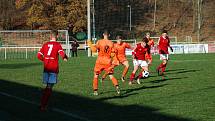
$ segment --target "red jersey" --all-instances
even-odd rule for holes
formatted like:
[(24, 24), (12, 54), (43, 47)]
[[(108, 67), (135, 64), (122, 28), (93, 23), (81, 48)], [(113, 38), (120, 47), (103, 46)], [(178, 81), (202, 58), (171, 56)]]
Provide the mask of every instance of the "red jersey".
[(61, 44), (55, 41), (51, 41), (49, 42), (45, 42), (47, 43), (43, 44), (42, 48), (40, 50), (37, 55), (38, 59), (44, 62), (44, 72), (50, 72), (57, 73), (59, 72), (58, 57), (59, 53), (62, 58), (66, 58), (66, 55), (63, 50)]
[(170, 48), (170, 41), (168, 37), (168, 35), (165, 39), (162, 35), (159, 39), (158, 45), (159, 53), (162, 54), (169, 54), (168, 49), (169, 46)]
[(146, 55), (148, 52), (148, 48), (143, 47), (141, 44), (142, 43), (138, 43), (136, 46), (136, 47), (133, 51), (132, 53), (135, 57), (135, 59), (140, 60), (146, 60)]

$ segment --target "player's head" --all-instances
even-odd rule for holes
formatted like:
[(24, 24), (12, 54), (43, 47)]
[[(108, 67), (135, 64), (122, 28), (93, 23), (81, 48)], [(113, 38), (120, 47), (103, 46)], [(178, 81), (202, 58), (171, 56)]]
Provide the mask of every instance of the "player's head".
[(162, 32), (162, 36), (165, 37), (169, 34), (168, 33), (167, 30), (163, 30)]
[(51, 37), (50, 35), (51, 39), (51, 40), (55, 40), (55, 42), (58, 36), (58, 30), (54, 29), (52, 30), (51, 31)]
[(103, 34), (103, 37), (107, 39), (110, 35), (110, 34), (106, 29)]
[(118, 35), (116, 38), (118, 44), (121, 44), (122, 42), (122, 36)]
[(142, 40), (142, 43), (144, 47), (146, 47), (148, 42), (148, 40), (145, 36)]
[(150, 39), (148, 38), (150, 38), (150, 33), (148, 31), (146, 34), (146, 38)]

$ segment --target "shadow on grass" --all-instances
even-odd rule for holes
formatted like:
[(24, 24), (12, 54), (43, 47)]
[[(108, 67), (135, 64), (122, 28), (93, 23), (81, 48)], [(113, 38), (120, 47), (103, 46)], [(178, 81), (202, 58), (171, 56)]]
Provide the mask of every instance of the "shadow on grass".
[[(52, 96), (49, 108), (51, 109), (46, 112), (40, 112), (38, 109), (38, 105), (41, 93), (41, 89), (37, 87), (34, 87), (16, 83), (14, 83), (8, 80), (0, 80), (0, 86), (1, 84), (0, 93), (0, 99), (1, 97), (0, 104), (1, 102), (0, 109), (0, 114), (1, 112), (6, 115), (0, 115), (0, 120), (9, 121), (44, 121), (48, 120), (55, 121), (111, 121), (193, 121), (190, 119), (183, 118), (176, 116), (159, 113), (159, 108), (146, 106), (132, 105), (117, 105), (111, 104), (99, 99), (99, 97), (96, 99), (92, 99), (81, 96), (64, 93), (55, 91)], [(147, 87), (143, 86), (135, 89), (127, 90), (127, 96), (129, 96), (128, 92), (129, 93), (139, 90), (149, 88), (157, 88), (156, 86), (152, 87)], [(161, 87), (165, 85), (161, 85), (157, 87)]]
[(164, 72), (169, 72), (180, 71), (187, 70), (183, 68), (179, 68), (177, 69), (169, 69)]
[[(132, 95), (136, 95), (140, 93), (137, 93), (137, 91), (145, 89), (157, 88), (162, 87), (168, 84), (161, 84), (163, 85), (149, 86), (143, 86), (136, 88), (129, 89), (123, 90), (121, 90), (121, 95), (116, 96), (118, 95), (116, 95), (111, 97), (106, 97), (98, 99), (100, 101), (108, 100), (113, 99), (119, 99), (120, 97), (120, 99), (128, 97)], [(114, 91), (108, 91), (101, 93), (102, 94), (113, 92), (116, 92)], [(138, 84), (133, 84), (136, 85)], [(131, 86), (133, 86), (132, 84)]]
[(176, 80), (188, 78), (189, 77), (179, 77), (181, 78), (177, 77), (172, 77), (170, 78), (166, 76), (164, 76), (162, 77), (161, 75), (161, 79), (157, 79), (157, 80), (150, 81), (150, 83), (159, 83), (164, 82), (170, 80)]
[(167, 74), (174, 74), (187, 73), (193, 73), (201, 70), (191, 70), (193, 69), (189, 70), (185, 70), (187, 69), (177, 71), (177, 68), (174, 72), (170, 71), (170, 73), (168, 70), (164, 72), (167, 72)]

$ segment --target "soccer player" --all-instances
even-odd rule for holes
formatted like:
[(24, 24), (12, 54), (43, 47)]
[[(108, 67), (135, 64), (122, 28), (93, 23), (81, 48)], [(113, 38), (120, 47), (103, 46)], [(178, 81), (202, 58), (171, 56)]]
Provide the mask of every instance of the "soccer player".
[(168, 31), (164, 30), (158, 41), (158, 48), (160, 56), (160, 60), (162, 60), (162, 62), (157, 68), (158, 75), (163, 75), (166, 68), (168, 62), (169, 56), (168, 48), (170, 48), (173, 53), (173, 50), (171, 46), (170, 45), (170, 40), (167, 34), (167, 32)]
[[(120, 64), (124, 65), (124, 69), (121, 77), (122, 82), (125, 82), (125, 77), (128, 71), (129, 67), (129, 63), (127, 59), (125, 54), (126, 48), (131, 49), (131, 48), (130, 44), (126, 43), (127, 42), (122, 42), (122, 36), (118, 36), (116, 37), (117, 41), (118, 42), (114, 43), (114, 47), (115, 55), (113, 58), (112, 64), (112, 68), (113, 68), (119, 65)], [(105, 76), (106, 78), (107, 73), (106, 73), (102, 76), (102, 80), (104, 80)]]
[(95, 64), (94, 71), (93, 87), (94, 95), (98, 95), (98, 77), (104, 69), (105, 72), (109, 74), (109, 76), (112, 81), (112, 82), (116, 89), (118, 95), (119, 93), (120, 95), (120, 90), (119, 88), (118, 81), (113, 75), (113, 68), (110, 68), (112, 64), (111, 63), (111, 56), (114, 51), (114, 49), (113, 42), (108, 39), (109, 35), (110, 36), (108, 32), (106, 30), (103, 34), (103, 39), (97, 41), (97, 42), (94, 46), (90, 40), (88, 42), (88, 46), (90, 46), (91, 50), (95, 52), (96, 51), (98, 51), (98, 57)]
[(64, 52), (62, 48), (61, 44), (56, 41), (58, 35), (58, 31), (56, 30), (52, 30), (51, 32), (50, 41), (43, 44), (42, 48), (40, 50), (37, 55), (38, 59), (42, 61), (44, 64), (43, 81), (44, 84), (46, 84), (46, 88), (43, 91), (42, 97), (41, 98), (40, 109), (41, 111), (45, 111), (46, 110), (49, 98), (50, 97), (52, 93), (52, 89), (55, 83), (56, 85), (57, 81), (57, 77), (59, 70), (58, 59), (58, 55), (60, 55), (64, 61), (67, 61), (68, 57), (67, 56)]
[(142, 74), (143, 71), (147, 71), (148, 73), (148, 63), (145, 61), (149, 58), (146, 57), (149, 57), (145, 55), (150, 53), (149, 50), (150, 52), (148, 45), (147, 46), (148, 41), (145, 37), (140, 43), (136, 44), (136, 46), (133, 51), (132, 53), (134, 68), (130, 76), (129, 86), (130, 85), (132, 84), (134, 79), (135, 79), (135, 74), (138, 69), (139, 65), (140, 66), (142, 70), (140, 72), (138, 76), (137, 83), (140, 84), (140, 77), (141, 79), (143, 75)]
[(150, 53), (145, 55), (147, 56), (149, 62), (147, 63), (151, 63), (147, 66), (151, 66), (150, 65), (152, 62), (152, 56), (151, 52), (155, 51), (154, 50), (154, 40), (150, 38), (150, 34), (151, 33), (147, 32), (145, 38), (147, 39), (148, 43), (147, 43), (149, 46), (150, 52), (149, 50)]

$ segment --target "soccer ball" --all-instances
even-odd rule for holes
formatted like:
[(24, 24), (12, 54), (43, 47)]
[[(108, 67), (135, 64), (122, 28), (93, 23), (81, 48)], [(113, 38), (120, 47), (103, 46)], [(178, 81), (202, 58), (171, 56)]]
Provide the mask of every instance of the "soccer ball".
[(142, 74), (144, 78), (147, 78), (149, 76), (149, 72), (147, 71), (143, 71)]

